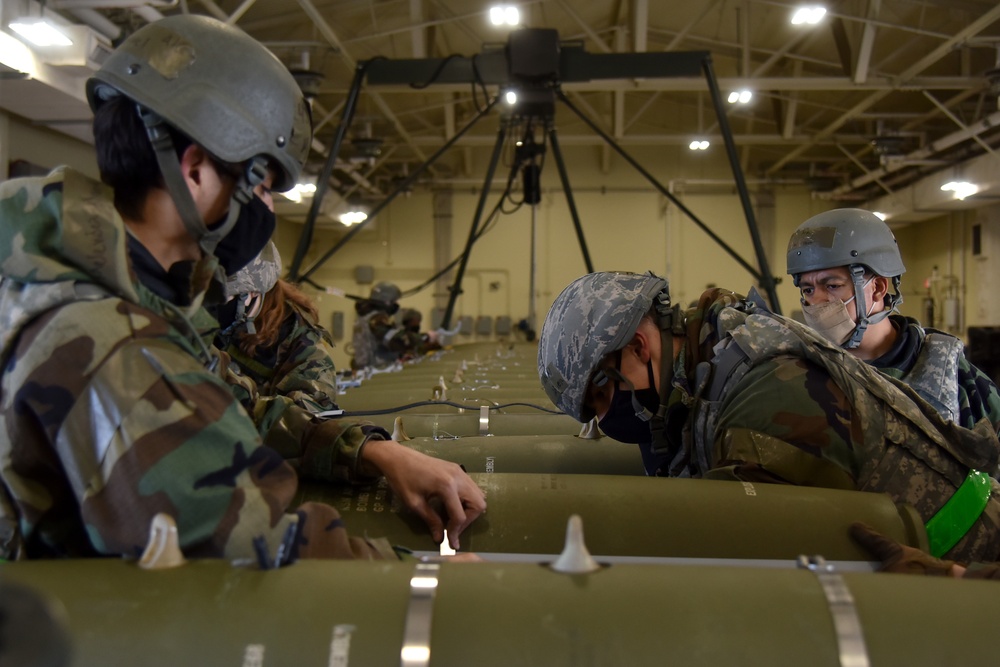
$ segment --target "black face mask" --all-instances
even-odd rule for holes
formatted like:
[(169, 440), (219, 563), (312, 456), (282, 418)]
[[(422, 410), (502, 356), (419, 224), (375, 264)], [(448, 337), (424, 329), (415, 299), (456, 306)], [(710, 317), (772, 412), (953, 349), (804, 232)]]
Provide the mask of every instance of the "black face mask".
[[(650, 360), (647, 364), (649, 387), (644, 389), (623, 389), (619, 387), (620, 382), (616, 382), (608, 412), (599, 422), (600, 429), (610, 437), (620, 442), (638, 444), (651, 442), (652, 438), (648, 421), (640, 418), (633, 403), (633, 395), (640, 405), (654, 415), (660, 406), (659, 394), (655, 388), (652, 364)], [(620, 371), (620, 356), (615, 370)]]
[[(218, 244), (214, 253), (227, 276), (232, 276), (252, 261), (263, 249), (272, 236), (276, 226), (276, 216), (259, 197), (253, 196), (248, 204), (242, 205), (237, 220), (232, 229)], [(212, 227), (225, 223), (225, 218)]]

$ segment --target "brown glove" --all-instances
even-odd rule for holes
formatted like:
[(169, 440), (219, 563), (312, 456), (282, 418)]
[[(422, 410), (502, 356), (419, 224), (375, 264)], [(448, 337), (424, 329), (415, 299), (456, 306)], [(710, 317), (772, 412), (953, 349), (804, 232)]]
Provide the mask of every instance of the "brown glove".
[(938, 576), (956, 576), (952, 569), (957, 564), (953, 561), (938, 559), (917, 549), (903, 545), (879, 533), (865, 523), (857, 522), (850, 526), (850, 536), (862, 547), (883, 563), (880, 571), (886, 572)]

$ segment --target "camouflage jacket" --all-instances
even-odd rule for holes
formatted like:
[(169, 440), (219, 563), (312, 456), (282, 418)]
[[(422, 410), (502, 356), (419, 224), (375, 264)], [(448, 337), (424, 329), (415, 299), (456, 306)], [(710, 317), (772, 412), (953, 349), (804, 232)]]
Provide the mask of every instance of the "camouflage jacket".
[[(972, 469), (988, 472), (995, 470), (1000, 452), (995, 432), (984, 421), (974, 432), (944, 421), (935, 409), (904, 384), (884, 376), (803, 325), (754, 307), (732, 292), (713, 289), (702, 296), (697, 308), (687, 312), (687, 338), (676, 362), (666, 428), (674, 450), (671, 471), (698, 476), (840, 488), (887, 493), (897, 502), (912, 505), (926, 523), (951, 497)], [(985, 511), (960, 541), (947, 554), (955, 560), (996, 560), (1000, 555), (1000, 483), (992, 480), (992, 492)]]
[(954, 336), (934, 330), (925, 330), (915, 319), (894, 315), (891, 319), (899, 334), (892, 350), (870, 363), (884, 373), (904, 382), (940, 411), (943, 417), (967, 428), (973, 428), (980, 419), (987, 418), (996, 430), (1000, 432), (1000, 393), (992, 380), (968, 361), (964, 354), (964, 344)]
[(382, 311), (374, 311), (358, 318), (355, 323), (352, 342), (353, 346), (353, 354), (352, 365), (355, 370), (371, 366), (382, 367), (390, 365), (408, 353), (414, 353), (419, 345), (419, 334), (413, 334), (395, 323), (390, 315)]
[(261, 393), (268, 395), (282, 395), (313, 412), (337, 409), (336, 398), (337, 394), (336, 371), (332, 356), (334, 344), (329, 333), (293, 302), (287, 300), (288, 314), (283, 322), (276, 344), (267, 349), (258, 349), (252, 358), (234, 344), (229, 346), (227, 351), (243, 372), (255, 381)]
[(254, 557), (253, 539), (263, 536), (273, 554), (293, 523), (298, 536), (294, 549), (303, 557), (378, 557), (372, 544), (347, 536), (336, 510), (314, 502), (287, 513), (300, 473), (322, 478), (346, 477), (365, 436), (359, 429), (330, 428), (302, 411), (273, 403), (254, 407), (257, 424), (283, 452), (262, 445), (261, 436), (218, 373), (210, 372), (218, 353), (207, 346), (202, 333), (215, 322), (201, 307), (204, 292), (215, 276), (215, 258), (193, 264), (191, 306), (180, 307), (159, 297), (134, 278), (126, 251), (126, 228), (114, 209), (107, 188), (71, 170), (57, 169), (47, 177), (12, 180), (0, 185), (0, 523), (0, 555), (7, 557), (83, 556), (101, 554), (138, 555), (146, 543), (152, 516), (165, 511), (177, 521), (182, 548), (188, 556), (241, 558)]

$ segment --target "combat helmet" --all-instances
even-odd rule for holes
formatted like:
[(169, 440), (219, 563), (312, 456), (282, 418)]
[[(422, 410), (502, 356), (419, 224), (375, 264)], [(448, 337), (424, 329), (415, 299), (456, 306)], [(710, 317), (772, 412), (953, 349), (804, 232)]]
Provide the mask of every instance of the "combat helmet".
[(577, 279), (564, 289), (555, 300), (547, 314), (539, 337), (538, 371), (545, 393), (555, 405), (578, 421), (586, 423), (596, 415), (583, 404), (587, 389), (601, 360), (609, 354), (625, 347), (633, 338), (643, 317), (655, 303), (659, 310), (670, 311), (668, 281), (651, 274), (604, 272), (589, 274)]
[[(803, 273), (844, 266), (848, 267), (854, 286), (859, 317), (854, 333), (844, 347), (853, 348), (859, 346), (867, 325), (879, 322), (896, 309), (904, 301), (899, 291), (900, 277), (905, 270), (895, 237), (884, 221), (870, 211), (852, 208), (842, 208), (825, 212), (808, 219), (797, 228), (790, 238), (787, 249), (787, 273), (791, 275), (795, 286), (799, 286), (800, 278)], [(864, 315), (869, 310), (865, 303), (863, 287), (866, 270), (891, 280), (895, 294), (886, 294), (884, 310), (869, 317)]]
[(371, 290), (369, 297), (369, 301), (375, 302), (376, 306), (390, 314), (394, 314), (399, 308), (398, 301), (402, 296), (400, 288), (391, 282), (378, 282)]
[[(154, 149), (163, 178), (187, 229), (207, 254), (212, 254), (218, 241), (230, 231), (242, 206), (251, 200), (253, 188), (264, 180), (269, 166), (277, 171), (272, 189), (280, 192), (294, 188), (311, 143), (311, 122), (309, 109), (297, 82), (277, 57), (243, 31), (210, 17), (183, 14), (164, 18), (146, 25), (125, 39), (87, 83), (86, 92), (91, 108), (96, 111), (104, 102), (120, 94), (135, 101)], [(210, 231), (196, 209), (182, 175), (168, 127), (175, 128), (223, 162), (239, 164), (243, 167), (225, 223)]]

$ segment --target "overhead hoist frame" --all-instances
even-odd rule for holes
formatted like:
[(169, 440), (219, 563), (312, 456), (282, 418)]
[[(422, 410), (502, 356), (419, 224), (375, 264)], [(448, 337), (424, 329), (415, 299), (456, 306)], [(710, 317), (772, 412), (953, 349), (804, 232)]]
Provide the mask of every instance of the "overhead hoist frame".
[[(544, 29), (525, 29), (514, 32), (507, 46), (488, 49), (477, 56), (421, 59), (373, 59), (358, 63), (337, 131), (322, 171), (288, 276), (292, 282), (304, 281), (335, 254), (496, 106), (500, 95), (488, 100), (473, 118), (374, 207), (365, 220), (356, 225), (304, 271), (300, 269), (310, 247), (323, 196), (327, 190), (336, 159), (355, 112), (361, 88), (367, 79), (368, 85), (399, 85), (468, 84), (484, 86), (499, 86), (501, 90), (527, 88), (533, 105), (544, 111), (502, 117), (497, 137), (468, 237), (441, 324), (442, 329), (449, 329), (472, 246), (478, 235), (485, 205), (509, 126), (515, 121), (533, 117), (543, 128), (554, 155), (570, 213), (588, 273), (594, 270), (572, 193), (549, 106), (557, 100), (567, 107), (741, 266), (750, 273), (767, 294), (772, 312), (781, 313), (774, 277), (769, 268), (746, 183), (713, 68), (711, 54), (706, 51), (650, 53), (595, 54), (585, 53), (581, 42), (559, 42), (557, 74), (528, 81), (511, 72), (512, 46), (516, 34), (524, 32), (553, 33)], [(560, 84), (601, 79), (699, 77), (705, 78), (758, 262), (755, 268), (712, 230), (566, 97)]]

